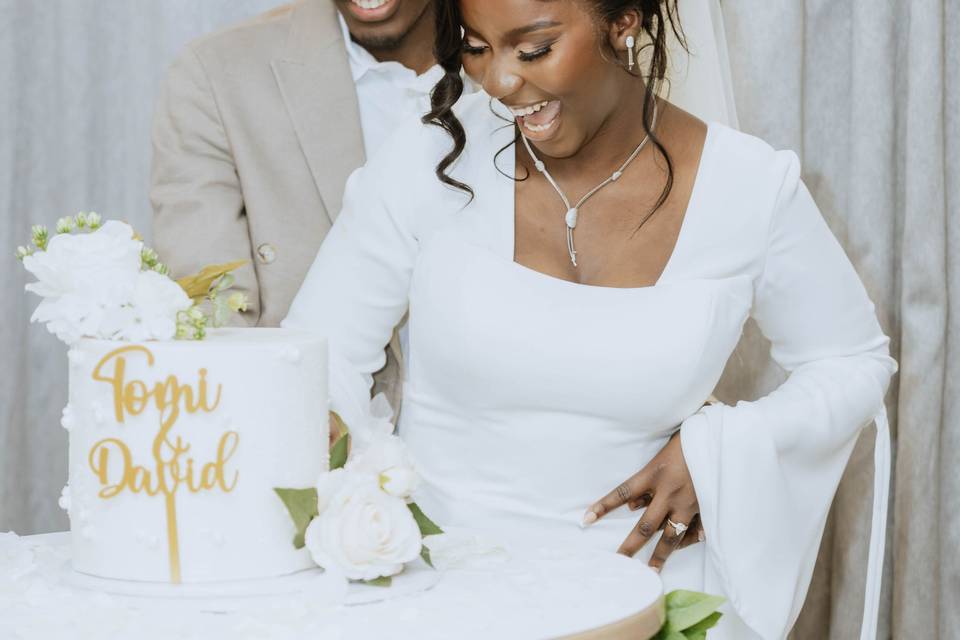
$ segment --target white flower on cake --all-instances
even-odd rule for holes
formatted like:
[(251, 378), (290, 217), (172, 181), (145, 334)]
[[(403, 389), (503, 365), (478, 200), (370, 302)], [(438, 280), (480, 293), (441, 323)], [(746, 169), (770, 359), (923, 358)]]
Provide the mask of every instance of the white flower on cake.
[(346, 470), (367, 473), (376, 477), (384, 491), (393, 496), (403, 498), (409, 498), (419, 485), (418, 475), (405, 443), (397, 436), (375, 431), (370, 438), (347, 462), (345, 466)]
[(176, 317), (179, 312), (188, 310), (193, 303), (180, 286), (169, 278), (154, 271), (139, 271), (127, 298), (128, 302), (112, 309), (105, 319), (105, 333), (116, 339), (138, 342), (149, 340), (165, 340), (172, 339), (176, 332)]
[(322, 474), (313, 488), (274, 488), (291, 515), (295, 529), (293, 544), (296, 548), (307, 547), (316, 564), (351, 580), (362, 580), (381, 587), (391, 585), (391, 577), (402, 572), (405, 563), (413, 561), (419, 556), (431, 567), (430, 551), (423, 539), (444, 532), (413, 502), (413, 494), (420, 482), (416, 466), (404, 442), (393, 434), (392, 409), (383, 394), (378, 394), (373, 400), (357, 434), (363, 436), (352, 445), (354, 430), (348, 428), (337, 413), (331, 412), (333, 423), (341, 435), (330, 451), (330, 470)]
[(320, 477), (317, 486), (317, 496), (319, 515), (312, 520), (306, 529), (304, 541), (315, 562), (326, 569), (340, 572), (349, 579), (370, 580), (400, 573), (405, 563), (415, 560), (421, 552), (422, 542), (420, 530), (404, 499), (385, 493), (375, 475), (343, 469), (336, 469)]
[[(45, 323), (49, 331), (71, 346), (85, 337), (136, 342), (182, 338), (203, 339), (208, 324), (221, 327), (231, 313), (247, 309), (246, 298), (241, 292), (228, 292), (234, 280), (230, 272), (243, 265), (246, 261), (207, 266), (196, 274), (175, 281), (168, 276), (168, 270), (153, 250), (145, 246), (128, 224), (117, 221), (102, 222), (98, 213), (82, 213), (59, 219), (55, 227), (56, 233), (52, 238), (44, 225), (35, 225), (32, 230), (33, 247), (17, 247), (16, 256), (37, 280), (24, 287), (42, 298), (30, 321)], [(207, 303), (213, 308), (209, 313), (198, 305)]]
[(49, 331), (68, 344), (74, 344), (83, 336), (104, 337), (104, 321), (110, 313), (128, 300), (140, 271), (142, 242), (135, 239), (131, 226), (121, 222), (109, 221), (94, 232), (82, 234), (61, 233), (50, 239), (45, 249), (23, 257), (24, 267), (37, 278), (37, 282), (27, 284), (25, 288), (43, 298), (32, 316), (31, 321), (46, 323)]

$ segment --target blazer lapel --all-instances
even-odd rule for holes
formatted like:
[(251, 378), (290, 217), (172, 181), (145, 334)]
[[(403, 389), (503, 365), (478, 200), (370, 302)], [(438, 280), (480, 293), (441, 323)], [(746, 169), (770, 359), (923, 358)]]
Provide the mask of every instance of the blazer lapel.
[(350, 174), (365, 161), (362, 135), (356, 91), (334, 4), (329, 0), (303, 0), (291, 16), (291, 29), (283, 54), (271, 63), (274, 74), (303, 152), (319, 191), (326, 211), (332, 222), (340, 211), (345, 183)]

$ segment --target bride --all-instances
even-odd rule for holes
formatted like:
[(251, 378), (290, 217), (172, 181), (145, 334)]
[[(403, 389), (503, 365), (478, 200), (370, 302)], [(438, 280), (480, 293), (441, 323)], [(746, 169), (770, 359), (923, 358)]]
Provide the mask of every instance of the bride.
[[(343, 208), (282, 325), (321, 331), (330, 338), (332, 405), (359, 438), (371, 422), (369, 392), (394, 326), (409, 312), (403, 407), (399, 427), (425, 479), (417, 501), (440, 525), (467, 526), (503, 538), (540, 539), (619, 551), (659, 569), (666, 590), (685, 587), (727, 597), (714, 638), (785, 638), (803, 604), (832, 497), (860, 430), (877, 415), (877, 481), (863, 637), (873, 637), (880, 577), (888, 452), (883, 396), (896, 366), (865, 289), (801, 181), (798, 157), (715, 121), (704, 122), (657, 95), (667, 64), (667, 33), (681, 34), (673, 0), (437, 0), (437, 56), (446, 73), (433, 92), (431, 113), (399, 130), (377, 156), (348, 180)], [(749, 316), (756, 320), (790, 379), (756, 402), (701, 405), (717, 382)], [(484, 90), (463, 97), (461, 69)]]

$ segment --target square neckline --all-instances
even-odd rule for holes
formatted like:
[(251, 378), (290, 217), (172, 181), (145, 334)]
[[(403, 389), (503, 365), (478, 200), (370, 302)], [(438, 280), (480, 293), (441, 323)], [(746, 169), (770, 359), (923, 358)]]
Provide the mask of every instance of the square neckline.
[[(714, 143), (713, 139), (717, 132), (717, 123), (711, 120), (706, 122), (707, 129), (702, 147), (694, 180), (678, 234), (671, 252), (659, 276), (653, 284), (634, 287), (623, 287), (582, 283), (557, 277), (537, 270), (517, 262), (514, 258), (516, 245), (516, 189), (512, 179), (510, 184), (509, 195), (506, 199), (509, 206), (502, 207), (510, 213), (507, 217), (508, 227), (505, 235), (508, 239), (508, 260), (516, 269), (547, 281), (554, 281), (562, 286), (569, 286), (587, 289), (622, 291), (638, 291), (653, 290), (666, 285), (664, 281), (682, 247), (687, 231), (690, 216), (701, 196), (704, 168)], [(516, 167), (515, 154), (509, 154), (509, 166), (505, 172), (509, 175), (515, 175)]]

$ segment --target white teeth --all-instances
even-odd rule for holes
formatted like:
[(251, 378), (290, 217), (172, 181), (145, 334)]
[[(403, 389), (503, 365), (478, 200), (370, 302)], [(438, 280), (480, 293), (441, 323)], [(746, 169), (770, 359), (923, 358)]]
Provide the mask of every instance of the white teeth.
[(544, 106), (548, 105), (550, 101), (544, 101), (539, 103), (525, 107), (510, 107), (510, 110), (514, 116), (518, 117), (530, 115), (541, 110)]
[(551, 128), (556, 121), (556, 117), (548, 123), (541, 125), (537, 125), (524, 122), (523, 127), (533, 132), (541, 132)]
[(380, 8), (386, 4), (391, 0), (351, 0), (353, 4), (358, 6), (363, 9), (370, 10)]

